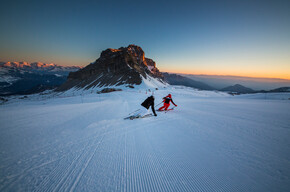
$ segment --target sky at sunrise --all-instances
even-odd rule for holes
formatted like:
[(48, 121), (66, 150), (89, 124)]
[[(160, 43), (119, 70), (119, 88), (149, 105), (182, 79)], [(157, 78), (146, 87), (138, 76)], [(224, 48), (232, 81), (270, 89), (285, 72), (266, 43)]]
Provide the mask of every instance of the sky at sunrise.
[(72, 0), (68, 1), (52, 0), (47, 1), (37, 0), (21, 0), (7, 1), (1, 0), (0, 13), (0, 61), (19, 61), (53, 63), (61, 65), (74, 65), (85, 66), (99, 58), (101, 51), (110, 48), (117, 48), (135, 44), (141, 47), (145, 51), (145, 56), (154, 60), (161, 71), (192, 74), (227, 75), (255, 77), (262, 77), (290, 79), (290, 0), (235, 0), (221, 1), (217, 0), (207, 1), (181, 0), (177, 1), (169, 0), (164, 1), (112, 0), (84, 0), (80, 1)]

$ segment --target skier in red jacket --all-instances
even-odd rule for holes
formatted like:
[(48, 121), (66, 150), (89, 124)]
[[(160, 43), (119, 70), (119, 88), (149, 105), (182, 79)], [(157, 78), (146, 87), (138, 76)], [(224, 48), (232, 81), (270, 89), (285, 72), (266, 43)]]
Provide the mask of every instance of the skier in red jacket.
[(163, 98), (164, 105), (158, 109), (159, 111), (168, 110), (169, 105), (170, 107), (170, 103), (171, 101), (173, 105), (177, 106), (173, 101), (171, 97), (171, 94), (168, 94), (167, 96)]

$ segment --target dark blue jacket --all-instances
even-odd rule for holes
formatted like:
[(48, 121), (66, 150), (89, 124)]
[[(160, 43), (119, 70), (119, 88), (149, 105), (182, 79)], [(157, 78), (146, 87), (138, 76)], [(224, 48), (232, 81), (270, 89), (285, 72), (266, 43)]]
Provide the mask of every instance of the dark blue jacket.
[(147, 98), (141, 105), (147, 109), (149, 109), (150, 105), (152, 110), (152, 111), (155, 116), (157, 116), (155, 112), (154, 105), (154, 98), (155, 97), (151, 96)]

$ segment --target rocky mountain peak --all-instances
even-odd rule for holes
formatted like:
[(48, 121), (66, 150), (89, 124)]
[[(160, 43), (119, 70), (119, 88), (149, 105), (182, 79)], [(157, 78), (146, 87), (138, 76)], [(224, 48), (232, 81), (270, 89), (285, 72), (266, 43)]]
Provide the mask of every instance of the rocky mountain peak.
[(110, 48), (105, 50), (101, 52), (100, 57), (95, 62), (90, 64), (82, 69), (76, 72), (72, 72), (69, 74), (67, 82), (62, 86), (61, 85), (60, 90), (65, 90), (69, 89), (73, 87), (89, 89), (89, 88), (96, 87), (128, 84), (129, 85), (140, 85), (142, 82), (142, 77), (146, 79), (150, 76), (163, 83), (163, 76), (156, 66), (156, 63), (151, 59), (145, 57), (145, 54), (141, 47), (132, 44), (127, 47), (121, 47), (118, 49), (114, 49)]

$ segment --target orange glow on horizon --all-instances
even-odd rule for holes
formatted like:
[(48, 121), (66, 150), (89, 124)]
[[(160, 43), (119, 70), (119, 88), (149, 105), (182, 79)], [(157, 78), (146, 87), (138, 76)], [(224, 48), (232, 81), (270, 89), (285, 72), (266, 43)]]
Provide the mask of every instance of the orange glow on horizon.
[(175, 70), (171, 69), (172, 70), (160, 70), (164, 72), (174, 73), (178, 73), (196, 75), (207, 75), (226, 76), (234, 76), (241, 77), (260, 78), (270, 78), (279, 79), (290, 80), (290, 74), (286, 74), (286, 72), (282, 73), (277, 73), (279, 72), (273, 73), (257, 73), (251, 72), (253, 73), (241, 72), (225, 72), (211, 71), (193, 70), (183, 70), (179, 69)]

